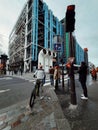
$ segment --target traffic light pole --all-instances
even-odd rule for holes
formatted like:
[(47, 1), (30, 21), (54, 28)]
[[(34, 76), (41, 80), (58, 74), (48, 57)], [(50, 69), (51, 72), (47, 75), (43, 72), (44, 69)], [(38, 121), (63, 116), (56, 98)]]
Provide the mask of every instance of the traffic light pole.
[(64, 67), (62, 62), (62, 89), (64, 89)]
[(60, 61), (62, 65), (62, 89), (64, 89), (64, 67), (63, 64), (64, 66), (63, 58), (64, 58), (62, 54), (62, 56)]
[(77, 101), (76, 101), (76, 92), (75, 92), (74, 66), (73, 66), (74, 58), (73, 57), (74, 57), (74, 44), (73, 44), (72, 33), (75, 29), (74, 25), (75, 25), (75, 5), (69, 5), (69, 6), (67, 6), (67, 11), (66, 11), (66, 32), (69, 32), (70, 35), (70, 38), (69, 39), (70, 39), (70, 43), (69, 44), (70, 44), (70, 59), (73, 59), (73, 60), (70, 60), (70, 70), (69, 69), (70, 73), (69, 76), (70, 76), (70, 86), (71, 86), (71, 104), (76, 105), (77, 104)]
[[(74, 106), (75, 105), (77, 104), (76, 97), (75, 84), (74, 73), (74, 69), (73, 62), (72, 62), (70, 70), (70, 79), (71, 93), (71, 102)], [(73, 43), (72, 36), (72, 32), (70, 32), (70, 56), (73, 57), (74, 57), (73, 52)]]

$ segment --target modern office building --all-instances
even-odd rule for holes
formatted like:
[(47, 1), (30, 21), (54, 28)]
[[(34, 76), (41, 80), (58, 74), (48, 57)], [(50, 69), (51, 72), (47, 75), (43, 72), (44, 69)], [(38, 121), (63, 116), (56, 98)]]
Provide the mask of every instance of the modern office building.
[[(53, 57), (54, 56), (56, 55), (54, 51), (53, 39), (55, 35), (60, 35), (61, 37), (63, 36), (62, 29), (62, 25), (58, 18), (54, 16), (52, 11), (49, 9), (48, 8), (47, 4), (45, 3), (41, 0), (28, 0), (26, 4), (19, 17), (18, 21), (17, 21), (15, 26), (13, 29), (9, 39), (9, 61), (10, 65), (15, 66), (16, 66), (17, 69), (21, 64), (20, 64), (21, 62), (24, 67), (24, 71), (28, 70), (31, 71), (35, 69), (40, 61), (41, 62), (47, 72), (48, 69), (50, 64), (51, 66)], [(43, 62), (43, 59), (48, 59), (47, 61), (45, 60)], [(18, 45), (20, 46), (18, 49)], [(41, 59), (41, 61), (39, 60), (40, 59)], [(39, 54), (40, 52), (40, 56)], [(41, 57), (39, 58), (37, 57)], [(47, 63), (48, 61), (48, 65)], [(44, 62), (45, 61), (47, 62)]]
[[(55, 17), (53, 13), (48, 7), (46, 3), (42, 0), (28, 0), (24, 6), (23, 10), (22, 10), (20, 15), (9, 37), (9, 65), (11, 68), (12, 69), (17, 71), (20, 68), (22, 68), (24, 72), (29, 71), (29, 72), (33, 71), (37, 68), (39, 63), (41, 63), (46, 72), (48, 72), (50, 64), (52, 67), (54, 58), (55, 56), (58, 61), (56, 62), (60, 62), (60, 58), (64, 57), (63, 58), (64, 62), (67, 62), (67, 60), (70, 56), (70, 51), (71, 53), (70, 46), (70, 38), (69, 33), (66, 33), (65, 24), (65, 19), (66, 17), (60, 21), (59, 21), (57, 17)], [(72, 36), (73, 42), (73, 53), (76, 60), (74, 61), (78, 64), (82, 59), (83, 61), (83, 55), (84, 51), (79, 52), (82, 50), (83, 50), (76, 41), (74, 38), (73, 34)], [(59, 52), (54, 49), (54, 43), (61, 43), (62, 45), (62, 50), (59, 51)], [(82, 49), (79, 50), (78, 48), (80, 48)], [(54, 40), (55, 38), (56, 36), (56, 40)], [(55, 48), (57, 46), (56, 44)], [(61, 38), (62, 40), (59, 39)], [(78, 53), (79, 55), (76, 54)]]
[(26, 5), (25, 5), (15, 25), (13, 28), (11, 33), (9, 37), (9, 65), (11, 69), (18, 69), (21, 65), (23, 68), (24, 64), (24, 51), (25, 39), (25, 35), (26, 25), (25, 27), (26, 23)]

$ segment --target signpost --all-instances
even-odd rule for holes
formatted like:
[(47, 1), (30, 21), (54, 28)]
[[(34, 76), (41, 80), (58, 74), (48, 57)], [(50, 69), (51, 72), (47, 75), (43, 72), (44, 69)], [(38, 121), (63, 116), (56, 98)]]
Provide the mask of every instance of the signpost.
[(60, 52), (59, 51), (61, 52), (62, 50), (62, 44), (60, 43), (54, 43), (54, 51)]

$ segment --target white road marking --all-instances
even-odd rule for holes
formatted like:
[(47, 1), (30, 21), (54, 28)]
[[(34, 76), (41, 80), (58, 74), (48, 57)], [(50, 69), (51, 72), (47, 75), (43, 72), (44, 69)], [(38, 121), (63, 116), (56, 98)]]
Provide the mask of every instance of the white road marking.
[(1, 77), (0, 80), (5, 80), (3, 79), (8, 80), (12, 79), (12, 77)]
[(0, 90), (0, 93), (4, 93), (5, 92), (10, 91), (10, 89), (5, 89), (7, 90)]

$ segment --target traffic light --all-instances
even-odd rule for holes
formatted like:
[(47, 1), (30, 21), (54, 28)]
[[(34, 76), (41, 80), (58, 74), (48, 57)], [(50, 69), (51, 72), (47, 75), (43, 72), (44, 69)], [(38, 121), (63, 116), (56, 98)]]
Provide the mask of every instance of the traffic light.
[(4, 54), (2, 54), (1, 57), (2, 60), (7, 60), (8, 58), (8, 56)]
[(75, 5), (69, 5), (68, 7), (67, 5), (66, 18), (66, 32), (73, 32), (75, 29), (74, 25), (75, 27)]

